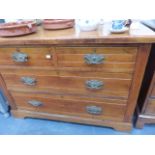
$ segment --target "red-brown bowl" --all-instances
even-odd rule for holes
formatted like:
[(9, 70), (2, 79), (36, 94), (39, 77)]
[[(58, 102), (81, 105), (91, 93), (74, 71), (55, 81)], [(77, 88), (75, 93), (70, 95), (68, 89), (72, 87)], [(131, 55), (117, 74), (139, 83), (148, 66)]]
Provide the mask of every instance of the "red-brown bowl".
[(23, 21), (19, 22), (12, 22), (8, 23), (0, 24), (0, 36), (4, 37), (8, 37), (17, 36), (25, 35), (33, 33), (37, 31), (37, 27), (36, 22), (32, 21)]
[(74, 25), (74, 19), (44, 19), (43, 21), (43, 25), (44, 29), (50, 30), (54, 30), (63, 29), (72, 28)]

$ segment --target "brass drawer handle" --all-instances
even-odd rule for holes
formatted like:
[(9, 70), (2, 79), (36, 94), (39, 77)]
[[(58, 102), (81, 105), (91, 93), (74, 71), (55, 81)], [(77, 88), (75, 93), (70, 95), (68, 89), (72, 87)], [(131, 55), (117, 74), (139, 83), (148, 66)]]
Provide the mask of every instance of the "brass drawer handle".
[(97, 106), (87, 106), (86, 109), (87, 113), (95, 115), (101, 115), (103, 111), (103, 109), (101, 107)]
[(43, 105), (43, 103), (39, 101), (35, 100), (32, 100), (28, 101), (28, 103), (29, 104), (35, 107), (38, 107)]
[(98, 90), (102, 89), (104, 85), (102, 81), (96, 80), (87, 80), (85, 84), (86, 84), (86, 88), (94, 90)]
[(29, 77), (21, 77), (21, 82), (25, 84), (25, 85), (34, 86), (36, 85), (37, 81), (35, 78)]
[(85, 63), (88, 64), (102, 64), (104, 59), (106, 58), (102, 55), (100, 54), (86, 54), (84, 57)]
[(28, 60), (28, 55), (26, 53), (18, 52), (14, 52), (12, 55), (12, 59), (16, 62), (27, 62)]

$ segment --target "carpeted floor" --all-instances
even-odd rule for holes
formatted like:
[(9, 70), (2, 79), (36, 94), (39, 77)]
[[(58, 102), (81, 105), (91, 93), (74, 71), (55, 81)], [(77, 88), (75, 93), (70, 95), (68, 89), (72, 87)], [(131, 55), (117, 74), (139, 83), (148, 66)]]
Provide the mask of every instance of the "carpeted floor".
[(155, 133), (155, 125), (144, 125), (146, 126), (142, 129), (136, 129), (134, 128), (130, 133), (120, 132), (114, 130), (110, 128), (94, 126), (85, 125), (70, 123), (60, 122), (47, 120), (35, 119), (25, 118), (27, 119), (17, 119), (12, 117), (6, 118), (5, 119), (1, 113), (0, 116), (0, 135), (124, 135), (128, 134), (139, 135), (146, 135), (144, 134), (150, 135), (154, 135)]

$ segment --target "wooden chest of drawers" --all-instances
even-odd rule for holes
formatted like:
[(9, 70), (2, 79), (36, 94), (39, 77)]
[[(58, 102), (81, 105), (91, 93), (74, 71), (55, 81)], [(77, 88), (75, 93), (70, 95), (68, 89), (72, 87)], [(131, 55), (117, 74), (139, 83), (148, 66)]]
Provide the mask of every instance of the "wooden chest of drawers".
[[(8, 39), (0, 40), (0, 71), (2, 80), (0, 82), (2, 88), (10, 103), (12, 114), (16, 117), (30, 117), (43, 118), (89, 124), (100, 125), (112, 127), (118, 130), (131, 130), (132, 124), (132, 118), (136, 104), (145, 68), (148, 58), (151, 45), (149, 42), (150, 36), (148, 39), (146, 44), (143, 40), (137, 41), (127, 34), (128, 37), (122, 41), (118, 42), (120, 36), (111, 35), (111, 40), (97, 37), (90, 39), (90, 36), (86, 33), (84, 38), (81, 36), (75, 39), (72, 35), (70, 39), (61, 37), (57, 38), (61, 34), (57, 31), (43, 34), (32, 35), (31, 37), (21, 37), (21, 40), (15, 39)], [(72, 34), (75, 32), (72, 30), (62, 30), (66, 34)], [(39, 35), (43, 35), (41, 40), (36, 37)], [(50, 36), (49, 41), (45, 36)], [(149, 33), (151, 31), (146, 28)], [(43, 33), (45, 31), (39, 30)]]

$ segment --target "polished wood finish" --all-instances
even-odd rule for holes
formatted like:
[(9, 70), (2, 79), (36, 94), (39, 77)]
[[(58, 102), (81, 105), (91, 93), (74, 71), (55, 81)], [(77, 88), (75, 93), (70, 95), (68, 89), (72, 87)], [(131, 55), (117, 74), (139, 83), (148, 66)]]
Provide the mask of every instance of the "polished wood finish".
[[(109, 47), (111, 46), (107, 47), (84, 47), (74, 47), (70, 48), (64, 47), (57, 47), (56, 49), (58, 60), (58, 66), (63, 67), (73, 67), (92, 68), (96, 69), (98, 68), (102, 69), (105, 72), (127, 72), (131, 73), (136, 60), (137, 48), (135, 47)], [(102, 64), (92, 65), (87, 64), (84, 60), (84, 56), (87, 54), (93, 54), (93, 53), (104, 56), (104, 59)]]
[[(0, 57), (1, 57), (0, 61), (0, 65), (8, 66), (8, 65), (13, 67), (14, 66), (18, 66), (23, 67), (21, 66), (30, 67), (35, 67), (39, 66), (44, 67), (42, 66), (50, 67), (54, 66), (54, 49), (50, 48), (34, 48), (27, 47), (29, 48), (10, 48), (6, 47), (8, 48), (1, 48), (0, 53)], [(28, 61), (26, 62), (15, 62), (12, 58), (12, 56), (14, 52), (19, 52), (26, 53), (28, 56)], [(46, 56), (47, 55), (51, 55), (51, 59), (47, 59)]]
[[(121, 121), (123, 120), (126, 107), (127, 106), (123, 103), (122, 105), (121, 101), (117, 100), (113, 101), (109, 99), (110, 100), (104, 100), (103, 98), (102, 102), (88, 100), (88, 98), (80, 98), (79, 96), (78, 100), (72, 96), (73, 97), (68, 96), (58, 95), (57, 96), (44, 94), (21, 93), (15, 92), (11, 92), (12, 96), (13, 96), (17, 106), (18, 106), (19, 109), (28, 110), (38, 112), (51, 113), (56, 114), (60, 114), (72, 116), (77, 116), (83, 118), (89, 118), (98, 119), (117, 120)], [(90, 114), (86, 111), (86, 107), (89, 106), (94, 106), (101, 107), (103, 110), (101, 114), (97, 115)], [(31, 100), (35, 100), (39, 101), (43, 103), (43, 105), (38, 107), (35, 107), (27, 103)]]
[[(46, 31), (39, 27), (38, 33), (18, 38), (0, 38), (0, 71), (2, 79), (0, 80), (5, 84), (2, 88), (6, 93), (7, 97), (10, 97), (10, 104), (13, 105), (11, 110), (13, 115), (17, 117), (27, 117), (46, 118), (54, 120), (58, 120), (98, 125), (109, 126), (121, 131), (131, 130), (132, 126), (132, 119), (140, 89), (143, 76), (150, 51), (151, 43), (155, 41), (155, 33), (144, 26), (140, 25), (139, 30), (132, 30), (128, 33), (122, 34), (110, 34), (109, 28), (109, 24), (105, 24), (99, 31), (89, 32), (80, 32), (76, 29), (71, 29), (59, 31)], [(87, 54), (92, 54), (94, 53), (103, 55), (105, 59), (101, 64), (86, 64), (83, 57)], [(29, 57), (28, 61), (23, 63), (17, 63), (12, 60), (12, 52), (18, 50), (26, 53)], [(103, 88), (96, 90), (91, 90), (86, 87), (86, 80), (98, 80), (103, 82)], [(96, 106), (103, 110), (100, 115), (89, 114), (85, 112), (87, 106)], [(26, 85), (21, 82), (21, 78), (22, 76), (36, 78), (36, 85)], [(43, 102), (44, 106), (37, 107), (27, 104), (28, 100), (39, 101)]]
[(149, 115), (150, 114), (151, 115), (155, 115), (155, 99), (150, 99), (152, 98), (148, 99), (148, 104), (146, 110), (145, 108), (145, 113)]
[[(14, 89), (24, 89), (25, 91), (32, 90), (41, 90), (47, 92), (51, 90), (60, 92), (76, 94), (82, 95), (82, 94), (106, 97), (111, 97), (127, 99), (128, 97), (131, 81), (130, 79), (126, 79), (104, 78), (104, 75), (102, 78), (96, 77), (87, 77), (67, 76), (50, 76), (46, 74), (44, 75), (35, 75), (31, 73), (27, 74), (19, 74), (21, 75), (15, 74), (2, 74), (4, 80), (9, 90)], [(95, 80), (102, 81), (103, 83), (103, 88), (99, 89), (100, 90), (95, 90), (87, 88), (86, 83), (89, 80)], [(21, 81), (22, 76), (23, 77), (28, 77), (36, 79), (36, 84), (31, 86), (27, 85)]]
[(71, 122), (75, 122), (85, 124), (91, 125), (106, 126), (113, 128), (116, 130), (123, 131), (131, 131), (132, 127), (132, 124), (128, 122), (116, 121), (112, 121), (104, 119), (103, 120), (90, 118), (82, 118), (81, 120), (81, 117), (72, 116), (55, 114), (49, 113), (41, 113), (43, 112), (39, 113), (37, 112), (18, 109), (19, 110), (12, 110), (12, 113), (15, 117), (20, 118), (30, 117), (37, 118), (42, 118), (54, 120), (60, 121)]
[(38, 29), (37, 33), (21, 37), (7, 38), (0, 38), (0, 45), (6, 46), (11, 45), (15, 46), (16, 45), (59, 45), (57, 46), (64, 45), (69, 45), (70, 43), (70, 46), (75, 45), (83, 45), (83, 43), (87, 44), (88, 45), (97, 44), (101, 45), (105, 44), (109, 44), (113, 43), (113, 44), (138, 43), (153, 43), (155, 42), (155, 38), (154, 37), (155, 33), (151, 30), (145, 26), (139, 23), (137, 24), (139, 24), (138, 28), (131, 28), (129, 32), (122, 34), (111, 34), (110, 31), (110, 27), (111, 27), (110, 23), (104, 23), (104, 24), (98, 31), (84, 32), (80, 32), (78, 28), (73, 28), (65, 30), (47, 31), (42, 28), (43, 27), (38, 27)]
[[(151, 45), (149, 44), (145, 44), (141, 46), (140, 45), (138, 55), (137, 57), (137, 61), (135, 65), (135, 71), (133, 77), (133, 81), (130, 91), (131, 92), (129, 96), (128, 103), (128, 108), (127, 108), (125, 120), (128, 121), (132, 119), (131, 115), (132, 116), (133, 115), (136, 103), (137, 102), (140, 89), (141, 85), (145, 70), (149, 55), (151, 47)], [(142, 62), (144, 66), (142, 68)]]
[(89, 77), (96, 78), (94, 77), (103, 78), (111, 78), (122, 79), (126, 79), (131, 80), (132, 78), (132, 74), (130, 73), (113, 73), (105, 72), (98, 70), (100, 71), (88, 70), (83, 70), (82, 67), (80, 71), (71, 69), (65, 68), (65, 71), (63, 67), (62, 69), (56, 68), (58, 69), (52, 68), (48, 68), (40, 69), (42, 68), (29, 69), (26, 67), (22, 67), (22, 70), (21, 67), (14, 67), (8, 66), (10, 67), (4, 66), (0, 67), (1, 73), (4, 74), (11, 74), (13, 73), (18, 75), (27, 74), (25, 75), (31, 74), (31, 76), (33, 72), (33, 75), (37, 76), (46, 75), (48, 74), (50, 76), (64, 76), (81, 77)]

